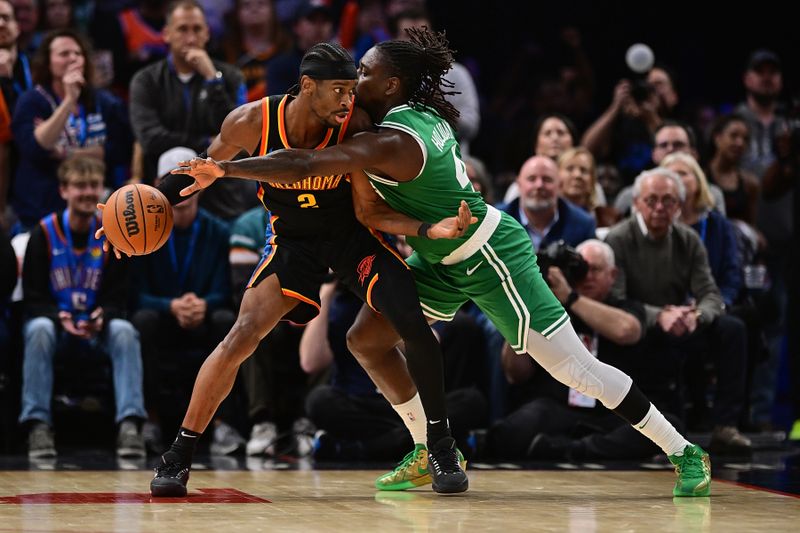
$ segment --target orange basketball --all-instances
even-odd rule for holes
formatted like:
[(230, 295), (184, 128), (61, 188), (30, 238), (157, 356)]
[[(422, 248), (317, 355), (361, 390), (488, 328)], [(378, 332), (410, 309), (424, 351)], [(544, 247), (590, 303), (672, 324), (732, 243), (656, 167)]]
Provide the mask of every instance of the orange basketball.
[(121, 252), (136, 255), (149, 254), (159, 249), (168, 239), (173, 226), (173, 215), (172, 208), (164, 195), (154, 187), (142, 184), (131, 184), (120, 188), (109, 197), (103, 210), (102, 222), (107, 240)]

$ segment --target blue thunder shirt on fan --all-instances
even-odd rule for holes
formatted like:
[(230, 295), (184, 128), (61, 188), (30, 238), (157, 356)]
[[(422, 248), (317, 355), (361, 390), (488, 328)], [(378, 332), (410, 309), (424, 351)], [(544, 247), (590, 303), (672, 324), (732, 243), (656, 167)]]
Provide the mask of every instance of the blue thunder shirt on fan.
[(68, 221), (69, 209), (63, 212), (61, 226), (57, 224), (57, 213), (55, 213), (41, 220), (49, 242), (51, 263), (50, 274), (50, 286), (60, 310), (71, 312), (74, 320), (88, 319), (89, 315), (96, 305), (97, 295), (101, 285), (105, 258), (102, 246), (105, 237), (95, 238), (94, 234), (96, 229), (100, 224), (96, 217), (92, 219), (86, 247), (82, 249), (75, 249)]

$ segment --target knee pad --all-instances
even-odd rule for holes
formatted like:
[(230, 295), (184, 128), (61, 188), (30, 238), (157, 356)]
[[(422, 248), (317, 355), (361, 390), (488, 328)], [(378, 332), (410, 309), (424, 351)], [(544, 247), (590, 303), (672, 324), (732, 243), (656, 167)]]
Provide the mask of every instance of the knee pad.
[(586, 395), (599, 400), (610, 410), (618, 406), (630, 389), (632, 382), (631, 378), (621, 371), (596, 359), (586, 348), (569, 323), (549, 339), (534, 331), (529, 332), (528, 346), (529, 354), (558, 381)]

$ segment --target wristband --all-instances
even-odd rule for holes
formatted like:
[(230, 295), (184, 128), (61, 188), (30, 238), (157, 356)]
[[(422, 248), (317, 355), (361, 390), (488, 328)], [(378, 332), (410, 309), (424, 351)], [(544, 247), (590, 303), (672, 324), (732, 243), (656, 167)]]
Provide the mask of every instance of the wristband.
[(430, 229), (431, 225), (430, 223), (423, 222), (419, 227), (417, 232), (417, 236), (425, 238), (428, 238), (428, 230)]

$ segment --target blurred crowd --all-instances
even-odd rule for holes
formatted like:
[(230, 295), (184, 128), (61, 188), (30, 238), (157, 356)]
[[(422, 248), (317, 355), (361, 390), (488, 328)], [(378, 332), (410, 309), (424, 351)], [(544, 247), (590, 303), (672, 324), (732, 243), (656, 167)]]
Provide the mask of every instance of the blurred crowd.
[[(261, 256), (270, 217), (257, 200), (254, 182), (227, 179), (174, 207), (174, 230), (165, 246), (151, 255), (119, 260), (102, 250), (96, 204), (125, 183), (154, 184), (179, 162), (206, 151), (228, 113), (238, 105), (292, 90), (304, 52), (316, 43), (334, 40), (350, 50), (356, 61), (376, 42), (406, 38), (406, 28), (423, 26), (449, 31), (445, 16), (433, 20), (424, 0), (104, 0), (0, 0), (0, 450), (11, 453), (26, 449), (32, 459), (57, 455), (56, 435), (78, 434), (83, 420), (113, 426), (117, 453), (125, 458), (161, 453), (184, 414), (199, 365), (233, 325), (246, 283)], [(684, 106), (678, 78), (685, 66), (656, 63), (603, 88), (577, 26), (564, 25), (554, 77), (532, 71), (523, 49), (496, 81), (480, 77), (490, 69), (473, 58), (459, 56), (448, 74), (452, 102), (460, 112), (457, 130), (472, 187), (527, 228), (543, 274), (592, 354), (627, 373), (677, 427), (708, 434), (712, 453), (750, 454), (753, 434), (779, 429), (800, 442), (800, 347), (790, 325), (797, 322), (797, 244), (795, 217), (800, 168), (800, 99), (787, 98), (783, 76), (794, 61), (756, 43), (740, 61), (741, 99), (734, 105), (708, 93), (705, 106)], [(305, 328), (283, 322), (260, 343), (204, 438), (212, 455), (313, 456), (319, 460), (398, 460), (413, 444), (402, 423), (347, 349), (346, 335), (361, 302), (331, 282), (323, 287), (321, 314)], [(516, 356), (480, 310), (468, 303), (450, 322), (433, 325), (444, 351), (448, 408), (455, 437), (468, 457), (515, 459), (617, 459), (650, 457), (659, 450), (595, 401), (556, 382), (530, 358)], [(779, 397), (780, 374), (789, 383), (787, 396)], [(779, 403), (793, 414), (776, 418)]]

